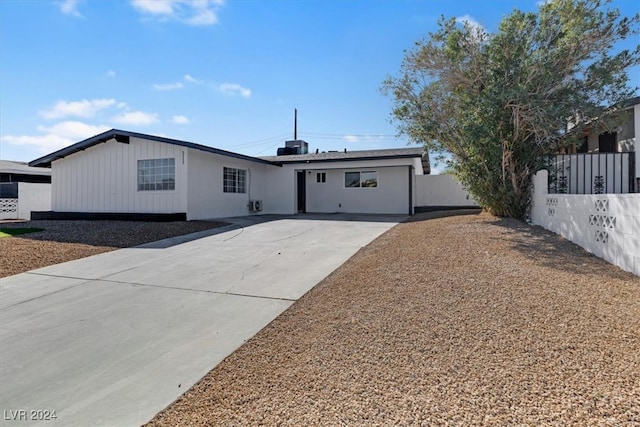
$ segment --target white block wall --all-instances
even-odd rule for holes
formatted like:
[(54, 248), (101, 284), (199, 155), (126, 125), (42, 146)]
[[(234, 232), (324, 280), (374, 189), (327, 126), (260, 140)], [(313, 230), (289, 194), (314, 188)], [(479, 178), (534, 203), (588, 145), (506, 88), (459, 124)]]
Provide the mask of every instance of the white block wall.
[(50, 211), (52, 207), (52, 185), (48, 183), (34, 183), (18, 182), (18, 218), (20, 219), (31, 220), (31, 211)]
[(416, 176), (416, 206), (420, 207), (435, 206), (477, 206), (477, 204), (471, 197), (461, 184), (451, 175), (445, 174), (443, 175), (420, 175)]
[(554, 232), (579, 245), (595, 255), (625, 270), (640, 276), (640, 194), (609, 194), (589, 195), (547, 194), (547, 171), (540, 171), (534, 177), (534, 191), (531, 217), (532, 223)]

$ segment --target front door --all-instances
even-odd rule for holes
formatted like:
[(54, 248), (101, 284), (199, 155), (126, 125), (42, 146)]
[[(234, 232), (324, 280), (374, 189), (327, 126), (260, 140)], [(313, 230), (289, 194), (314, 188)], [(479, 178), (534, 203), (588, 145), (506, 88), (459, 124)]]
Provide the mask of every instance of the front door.
[(305, 171), (297, 171), (297, 209), (298, 213), (306, 213), (306, 178)]

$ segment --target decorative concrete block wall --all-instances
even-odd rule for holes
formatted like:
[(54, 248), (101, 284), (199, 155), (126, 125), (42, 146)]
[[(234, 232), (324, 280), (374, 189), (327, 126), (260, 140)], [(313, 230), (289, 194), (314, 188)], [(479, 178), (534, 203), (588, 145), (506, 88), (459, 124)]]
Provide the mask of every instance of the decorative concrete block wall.
[(547, 171), (540, 171), (534, 177), (534, 190), (531, 215), (532, 222), (558, 234), (584, 248), (595, 255), (625, 270), (640, 276), (640, 194), (599, 194), (593, 195), (547, 194)]

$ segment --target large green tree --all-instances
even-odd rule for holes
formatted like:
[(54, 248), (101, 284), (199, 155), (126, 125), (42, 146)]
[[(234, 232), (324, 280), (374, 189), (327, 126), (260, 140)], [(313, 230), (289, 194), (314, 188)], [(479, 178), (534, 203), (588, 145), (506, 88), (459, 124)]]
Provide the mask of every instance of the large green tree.
[[(432, 152), (448, 155), (454, 172), (479, 203), (495, 215), (525, 218), (530, 199), (531, 176), (541, 167), (542, 157), (572, 143), (584, 126), (601, 127), (612, 126), (610, 119), (615, 108), (603, 110), (602, 105), (615, 106), (635, 95), (637, 89), (628, 86), (628, 70), (640, 62), (640, 48), (636, 42), (632, 49), (619, 49), (619, 42), (625, 39), (638, 40), (640, 16), (625, 17), (606, 0), (553, 0), (540, 5), (537, 13), (514, 11), (503, 19), (495, 33), (490, 34), (475, 24), (442, 18), (438, 29), (406, 53), (398, 76), (388, 78), (383, 85), (383, 91), (394, 98), (393, 116), (400, 132), (408, 135), (412, 142), (423, 144)], [(573, 130), (567, 133), (569, 123)]]

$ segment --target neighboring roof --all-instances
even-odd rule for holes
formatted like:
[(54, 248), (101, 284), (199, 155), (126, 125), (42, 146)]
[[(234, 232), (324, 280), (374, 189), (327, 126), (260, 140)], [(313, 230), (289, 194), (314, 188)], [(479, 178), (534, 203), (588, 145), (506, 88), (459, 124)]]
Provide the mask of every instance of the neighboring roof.
[(622, 104), (622, 108), (625, 109), (630, 108), (638, 104), (640, 104), (640, 96), (639, 96), (625, 100)]
[(422, 156), (424, 148), (400, 148), (398, 149), (363, 150), (357, 151), (334, 151), (304, 154), (298, 155), (270, 156), (264, 156), (259, 158), (267, 161), (279, 164), (292, 163), (315, 163), (326, 162), (349, 161), (358, 161), (405, 158), (417, 158)]
[(264, 159), (248, 156), (219, 149), (190, 142), (167, 138), (163, 137), (132, 132), (116, 129), (112, 129), (102, 133), (37, 159), (30, 162), (28, 166), (41, 167), (50, 167), (52, 162), (70, 155), (115, 138), (118, 142), (128, 143), (130, 137), (138, 138), (180, 146), (220, 155), (246, 160), (259, 163), (275, 164)]
[(37, 167), (30, 167), (27, 163), (23, 162), (19, 162), (3, 160), (0, 160), (0, 173), (16, 174), (21, 175), (32, 175), (51, 176), (51, 170), (47, 168)]

